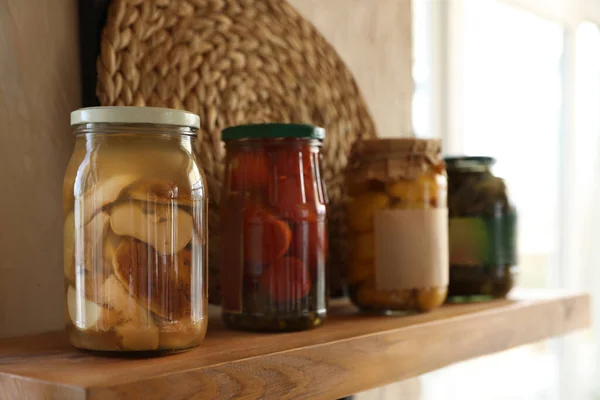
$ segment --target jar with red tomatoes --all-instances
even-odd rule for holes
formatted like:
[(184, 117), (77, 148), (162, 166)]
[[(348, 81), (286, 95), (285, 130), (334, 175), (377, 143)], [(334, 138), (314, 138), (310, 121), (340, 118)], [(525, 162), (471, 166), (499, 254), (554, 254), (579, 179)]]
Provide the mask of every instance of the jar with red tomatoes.
[(325, 133), (324, 129), (309, 125), (272, 123), (236, 126), (225, 129), (221, 134), (226, 146), (225, 172), (221, 202), (220, 266), (223, 314), (223, 321), (229, 328), (262, 331), (295, 331), (308, 329), (321, 325), (326, 316), (326, 272), (327, 238), (326, 211), (327, 197), (321, 173), (321, 148)]

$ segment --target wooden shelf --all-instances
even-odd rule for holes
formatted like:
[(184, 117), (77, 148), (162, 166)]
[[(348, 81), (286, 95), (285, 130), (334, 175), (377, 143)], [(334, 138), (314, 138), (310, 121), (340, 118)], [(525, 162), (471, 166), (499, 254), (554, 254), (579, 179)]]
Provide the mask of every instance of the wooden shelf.
[(307, 332), (283, 334), (260, 334), (229, 331), (223, 328), (217, 315), (212, 315), (207, 338), (199, 348), (186, 352), (167, 356), (139, 359), (97, 356), (71, 348), (63, 332), (53, 332), (32, 336), (0, 340), (0, 386), (4, 398), (110, 399), (141, 398), (145, 399), (184, 398), (204, 399), (251, 398), (277, 399), (284, 398), (336, 398), (428, 372), (456, 362), (504, 350), (589, 326), (589, 295), (541, 290), (515, 293), (509, 300), (499, 300), (487, 303), (450, 305), (428, 314), (400, 317), (369, 316), (357, 314), (356, 309), (344, 302), (334, 303), (330, 308), (330, 318), (323, 327)]

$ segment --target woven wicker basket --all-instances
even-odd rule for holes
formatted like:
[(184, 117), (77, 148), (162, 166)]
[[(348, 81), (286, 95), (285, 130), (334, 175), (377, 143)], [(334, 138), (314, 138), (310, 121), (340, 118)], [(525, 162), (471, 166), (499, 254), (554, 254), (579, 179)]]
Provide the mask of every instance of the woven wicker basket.
[(351, 74), (336, 52), (308, 21), (284, 0), (114, 0), (110, 5), (106, 25), (102, 34), (100, 55), (97, 62), (98, 77), (97, 94), (102, 105), (160, 106), (189, 110), (200, 115), (202, 128), (199, 136), (197, 151), (207, 176), (210, 200), (209, 213), (210, 300), (219, 303), (218, 265), (219, 231), (218, 212), (223, 151), (220, 134), (222, 128), (238, 124), (264, 122), (291, 122), (308, 123), (325, 127), (327, 132), (324, 148), (324, 174), (330, 200), (329, 215), (330, 248), (329, 261), (330, 291), (337, 292), (341, 285), (346, 252), (345, 247), (344, 208), (341, 188), (342, 176), (352, 144), (357, 139), (375, 136), (375, 128), (364, 101)]

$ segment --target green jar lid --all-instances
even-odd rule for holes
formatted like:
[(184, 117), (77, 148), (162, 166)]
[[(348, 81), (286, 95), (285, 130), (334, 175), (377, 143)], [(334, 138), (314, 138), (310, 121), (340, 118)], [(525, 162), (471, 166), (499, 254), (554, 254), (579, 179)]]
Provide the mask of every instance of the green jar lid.
[(222, 132), (221, 138), (225, 141), (243, 139), (260, 139), (295, 138), (323, 140), (325, 137), (325, 129), (311, 125), (305, 124), (268, 123), (267, 123), (263, 124), (255, 124), (241, 125), (225, 128)]

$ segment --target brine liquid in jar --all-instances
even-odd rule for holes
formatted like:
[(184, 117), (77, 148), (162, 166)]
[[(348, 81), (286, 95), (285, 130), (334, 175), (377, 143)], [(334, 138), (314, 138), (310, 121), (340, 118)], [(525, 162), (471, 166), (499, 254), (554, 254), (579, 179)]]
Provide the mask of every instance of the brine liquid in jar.
[(66, 326), (71, 343), (78, 348), (102, 351), (169, 351), (186, 349), (198, 345), (205, 336), (207, 324), (207, 281), (206, 277), (207, 199), (204, 175), (193, 152), (196, 131), (200, 125), (198, 116), (184, 111), (155, 108), (127, 107), (93, 107), (74, 111), (70, 119), (76, 135), (75, 150), (67, 168), (63, 186), (64, 236), (64, 265), (66, 308)]
[(262, 331), (293, 331), (313, 328), (324, 321), (326, 314), (325, 266), (327, 250), (326, 196), (320, 168), (320, 151), (325, 130), (308, 125), (284, 124), (258, 124), (232, 127), (223, 130), (222, 137), (226, 144), (225, 175), (221, 203), (220, 267), (223, 302), (223, 321), (229, 328)]

